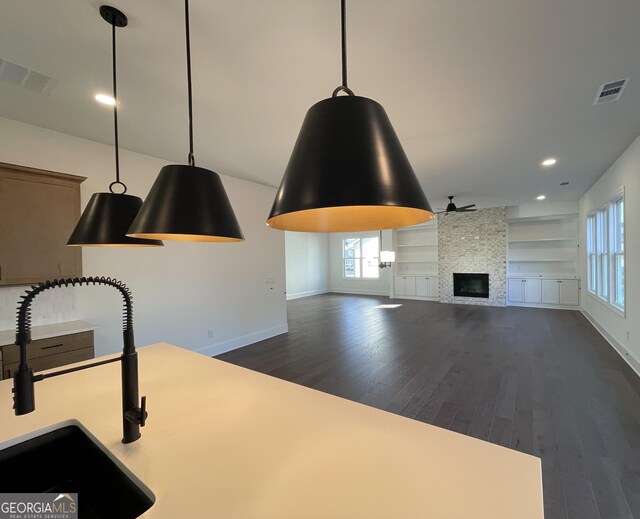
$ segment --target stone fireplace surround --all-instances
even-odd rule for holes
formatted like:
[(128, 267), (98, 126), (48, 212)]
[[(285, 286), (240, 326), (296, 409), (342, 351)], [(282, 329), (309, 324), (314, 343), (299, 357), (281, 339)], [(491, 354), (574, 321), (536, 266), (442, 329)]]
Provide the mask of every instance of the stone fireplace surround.
[[(440, 297), (440, 303), (450, 303), (492, 306), (506, 306), (506, 212), (504, 207), (477, 210), (476, 212), (442, 214), (438, 215), (438, 262)], [(453, 287), (453, 273), (489, 273), (489, 298), (462, 297), (454, 296)]]

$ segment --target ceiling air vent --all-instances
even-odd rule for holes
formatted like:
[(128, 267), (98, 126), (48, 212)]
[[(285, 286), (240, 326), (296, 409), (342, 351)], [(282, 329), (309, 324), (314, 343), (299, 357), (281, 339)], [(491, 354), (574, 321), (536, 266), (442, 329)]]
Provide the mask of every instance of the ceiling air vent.
[(593, 106), (620, 99), (629, 81), (629, 78), (624, 79), (604, 84), (599, 87), (598, 91), (593, 104)]
[(40, 93), (49, 94), (58, 81), (46, 75), (27, 68), (2, 58), (0, 58), (0, 80), (20, 86), (34, 92)]

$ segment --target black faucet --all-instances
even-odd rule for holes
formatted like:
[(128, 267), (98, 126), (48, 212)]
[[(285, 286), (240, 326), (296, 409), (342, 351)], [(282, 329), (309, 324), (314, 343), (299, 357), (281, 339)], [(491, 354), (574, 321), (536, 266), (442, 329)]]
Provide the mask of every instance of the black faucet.
[[(102, 277), (84, 277), (80, 278), (57, 279), (43, 282), (33, 286), (23, 296), (18, 308), (16, 339), (15, 344), (20, 346), (20, 359), (19, 368), (13, 377), (14, 382), (13, 393), (15, 415), (22, 415), (34, 411), (35, 407), (34, 383), (41, 380), (109, 363), (120, 361), (122, 377), (123, 443), (132, 443), (141, 437), (140, 428), (144, 426), (147, 418), (146, 405), (146, 397), (142, 396), (140, 408), (138, 404), (139, 391), (138, 386), (138, 363), (134, 343), (132, 300), (130, 290), (118, 280)], [(54, 288), (90, 284), (111, 286), (119, 290), (124, 300), (123, 331), (124, 346), (122, 355), (115, 358), (45, 374), (34, 375), (33, 370), (27, 366), (27, 346), (31, 341), (31, 313), (30, 306), (37, 295), (46, 290)]]

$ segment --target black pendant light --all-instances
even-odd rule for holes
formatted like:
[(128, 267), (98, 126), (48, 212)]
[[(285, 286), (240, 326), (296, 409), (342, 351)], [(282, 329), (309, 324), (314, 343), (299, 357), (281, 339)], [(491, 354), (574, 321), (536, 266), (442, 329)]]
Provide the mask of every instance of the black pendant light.
[[(267, 221), (268, 226), (284, 230), (310, 232), (336, 232), (384, 229), (413, 225), (433, 219), (433, 213), (383, 107), (371, 99), (355, 96), (347, 84), (345, 11), (345, 0), (341, 0), (342, 66), (342, 84), (334, 90), (332, 97), (319, 102), (310, 108), (305, 118)], [(347, 96), (337, 96), (342, 91)]]
[(182, 241), (233, 242), (245, 240), (219, 176), (216, 172), (195, 166), (193, 147), (193, 119), (189, 12), (188, 0), (185, 0), (185, 21), (187, 64), (189, 144), (188, 165), (170, 165), (162, 168), (136, 218), (129, 229), (128, 235), (143, 238), (151, 238)]
[[(110, 192), (94, 193), (79, 220), (67, 244), (73, 246), (128, 247), (163, 246), (162, 241), (134, 238), (126, 235), (128, 229), (142, 205), (142, 198), (126, 194), (127, 187), (120, 179), (119, 159), (117, 81), (116, 66), (116, 27), (126, 27), (128, 23), (126, 15), (114, 7), (104, 5), (99, 8), (103, 19), (111, 25), (112, 33), (113, 98), (115, 102), (113, 107), (114, 119), (116, 180), (109, 185)], [(121, 192), (115, 192), (116, 186), (120, 186)]]

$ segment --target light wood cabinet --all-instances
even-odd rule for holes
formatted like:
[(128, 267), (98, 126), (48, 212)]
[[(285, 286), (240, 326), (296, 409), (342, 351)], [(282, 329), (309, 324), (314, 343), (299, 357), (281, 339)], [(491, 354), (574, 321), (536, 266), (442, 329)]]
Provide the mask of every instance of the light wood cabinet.
[(66, 243), (80, 216), (80, 184), (86, 178), (71, 175), (0, 163), (0, 285), (17, 285), (34, 283), (53, 278), (82, 276), (82, 253), (80, 247), (67, 247)]
[[(93, 331), (83, 332), (35, 340), (27, 346), (27, 356), (29, 367), (37, 371), (59, 367), (72, 363), (94, 358), (94, 337)], [(19, 366), (19, 347), (13, 344), (0, 346), (2, 353), (2, 377), (6, 379), (11, 378)]]

